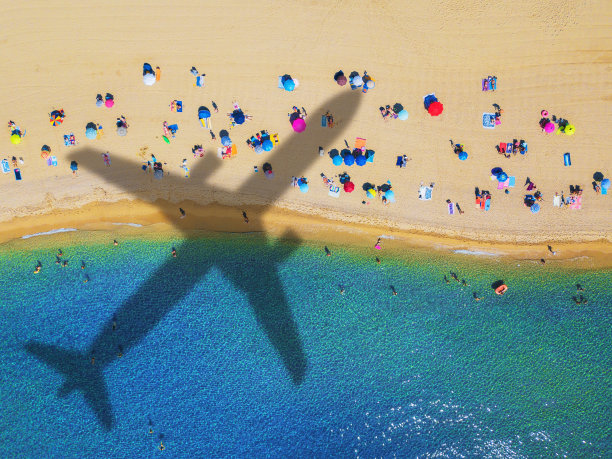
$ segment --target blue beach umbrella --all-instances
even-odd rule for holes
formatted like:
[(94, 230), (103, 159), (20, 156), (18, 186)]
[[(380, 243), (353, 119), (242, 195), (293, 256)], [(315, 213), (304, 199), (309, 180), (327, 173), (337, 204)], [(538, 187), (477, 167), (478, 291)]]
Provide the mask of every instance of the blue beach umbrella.
[(359, 166), (363, 166), (366, 164), (367, 160), (365, 156), (363, 154), (359, 154), (355, 159), (355, 163)]
[(347, 166), (352, 166), (355, 162), (355, 158), (351, 155), (349, 154), (344, 157), (344, 164)]
[(223, 136), (221, 140), (222, 145), (227, 147), (232, 145), (232, 142), (229, 136)]
[(86, 129), (86, 133), (85, 134), (86, 138), (91, 139), (96, 139), (97, 137), (97, 130), (91, 127)]
[(504, 172), (503, 171), (497, 176), (497, 180), (500, 182), (504, 182), (508, 179), (508, 175)]
[(254, 149), (257, 154), (259, 154), (263, 153), (264, 149), (261, 144), (259, 144), (259, 143), (255, 145)]
[(273, 144), (271, 140), (269, 139), (267, 139), (263, 141), (263, 150), (267, 152), (272, 150), (273, 148)]
[(244, 123), (245, 121), (245, 117), (244, 113), (240, 110), (235, 110), (232, 115), (234, 122), (238, 125), (240, 125)]
[(295, 83), (292, 78), (288, 75), (285, 75), (282, 79), (283, 86), (286, 91), (293, 91), (295, 88)]
[(308, 184), (300, 180), (299, 187), (300, 191), (303, 193), (307, 193), (309, 189), (309, 188)]
[(398, 113), (398, 119), (403, 120), (403, 121), (408, 119), (409, 113), (404, 109)]
[(502, 172), (503, 172), (502, 168), (498, 167), (496, 167), (491, 170), (491, 174), (496, 177)]
[(538, 213), (540, 209), (540, 205), (536, 203), (534, 203), (530, 208), (532, 213)]
[(458, 154), (458, 158), (462, 161), (466, 160), (468, 157), (468, 156), (467, 152), (463, 151), (462, 151)]
[(206, 119), (211, 117), (210, 111), (206, 109), (201, 109), (203, 110), (199, 110), (198, 115), (199, 118), (202, 119)]
[(385, 199), (386, 197), (387, 201), (392, 203), (395, 202), (394, 192), (392, 190), (388, 190), (385, 194)]
[(610, 185), (610, 179), (606, 178), (601, 181), (601, 188), (607, 190), (609, 189)]
[(334, 166), (339, 166), (343, 164), (343, 158), (339, 155), (337, 155), (333, 157), (332, 161)]

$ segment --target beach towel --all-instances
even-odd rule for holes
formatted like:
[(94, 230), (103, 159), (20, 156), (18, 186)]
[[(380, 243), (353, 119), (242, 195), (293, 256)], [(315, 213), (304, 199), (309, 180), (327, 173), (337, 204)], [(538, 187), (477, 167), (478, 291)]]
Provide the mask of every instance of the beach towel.
[(496, 86), (497, 78), (490, 78), (489, 81), (489, 86), (490, 90), (494, 91), (496, 90)]
[(499, 117), (495, 117), (494, 120), (495, 118), (495, 125), (500, 125), (501, 123), (501, 121)]
[(509, 183), (509, 179), (506, 179), (506, 181), (498, 183), (497, 189), (502, 189), (507, 188)]
[(2, 169), (3, 173), (9, 173), (10, 171), (10, 166), (8, 160), (4, 159), (3, 159), (1, 163), (2, 165)]
[(488, 91), (489, 89), (489, 82), (488, 78), (484, 78), (483, 80), (482, 78), (482, 91)]
[(515, 185), (515, 176), (512, 176), (508, 178), (508, 187), (514, 187)]
[(217, 151), (217, 155), (219, 158), (223, 158), (223, 154), (225, 150), (226, 149), (222, 147), (218, 147)]
[(419, 191), (419, 199), (422, 200), (431, 200), (432, 194), (432, 188), (423, 186), (420, 186)]
[(397, 156), (396, 165), (397, 166), (401, 167), (400, 168), (404, 166), (403, 160), (403, 156)]
[(328, 187), (332, 187), (334, 184), (333, 179), (331, 179), (327, 178), (324, 174), (321, 175), (324, 185)]
[(486, 211), (490, 210), (491, 198), (491, 196), (487, 196), (485, 200), (484, 210)]
[(605, 188), (601, 188), (601, 194), (603, 195), (607, 195), (608, 191), (609, 190)]
[[(366, 150), (365, 154), (367, 163), (368, 162), (373, 163), (375, 152), (376, 151), (370, 150)], [(404, 165), (405, 167), (405, 164)]]
[(506, 151), (507, 144), (505, 143), (501, 143), (499, 144), (500, 152), (501, 153), (506, 153), (507, 149)]
[(485, 208), (485, 204), (487, 196), (483, 196), (481, 197), (480, 198), (478, 202), (477, 200), (477, 204), (479, 204), (481, 210), (484, 210)]
[(56, 156), (51, 156), (51, 165), (54, 166), (54, 167), (58, 165), (57, 159)]
[(63, 138), (64, 138), (64, 142), (65, 146), (70, 146), (70, 140), (69, 135), (64, 135)]
[(323, 127), (327, 127), (327, 117), (326, 115), (322, 115), (321, 122), (321, 126)]
[(204, 80), (204, 76), (202, 75), (196, 77), (196, 87), (204, 87), (205, 83)]
[(580, 195), (578, 196), (574, 196), (572, 200), (574, 201), (569, 205), (570, 209), (578, 210), (581, 209), (581, 204), (582, 196)]
[(232, 144), (230, 151), (231, 152), (231, 156), (235, 156), (237, 153), (237, 149), (236, 144)]
[(15, 168), (14, 171), (15, 178), (17, 181), (22, 180), (22, 178), (21, 173), (19, 168)]
[(271, 137), (271, 139), (274, 145), (278, 144), (279, 142), (279, 138), (278, 134), (273, 134)]
[(452, 202), (450, 203), (448, 203), (448, 211), (449, 215), (453, 215), (454, 213), (454, 206)]
[(183, 111), (182, 101), (176, 101), (175, 108), (176, 106), (176, 111), (180, 113)]
[(491, 113), (483, 113), (482, 124), (484, 129), (485, 128), (490, 129), (494, 129), (495, 127), (495, 115)]
[(363, 150), (365, 148), (366, 144), (366, 139), (360, 138), (356, 138), (355, 145), (355, 149), (359, 149)]
[(553, 206), (556, 207), (561, 207), (561, 196), (557, 195), (553, 197)]
[(506, 149), (507, 153), (513, 153), (513, 144), (512, 142), (508, 142), (507, 145)]
[(333, 197), (339, 197), (340, 188), (336, 186), (331, 186), (330, 185), (328, 194)]

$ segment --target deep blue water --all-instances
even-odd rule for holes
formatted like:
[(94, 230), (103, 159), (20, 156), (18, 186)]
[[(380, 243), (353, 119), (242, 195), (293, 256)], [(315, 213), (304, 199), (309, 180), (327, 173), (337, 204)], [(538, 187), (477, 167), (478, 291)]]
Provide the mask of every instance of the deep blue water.
[[(474, 457), (611, 457), (611, 270), (591, 271), (454, 255), (405, 251), (400, 254), (338, 247), (327, 258), (321, 247), (282, 245), (273, 247), (256, 235), (204, 237), (187, 243), (163, 237), (122, 241), (117, 247), (72, 233), (5, 245), (0, 249), (1, 339), (0, 380), (0, 443), (4, 457), (146, 457), (161, 453), (156, 449), (163, 439), (165, 456), (178, 457)], [(24, 348), (33, 341), (83, 353), (84, 369), (91, 365), (86, 351), (93, 342), (109, 344), (106, 334), (132, 340), (153, 309), (166, 308), (156, 324), (116, 358), (104, 350), (95, 350), (108, 392), (113, 426), (106, 430), (79, 390), (57, 397), (65, 378)], [(286, 295), (286, 321), (296, 325), (297, 341), (282, 324), (277, 331), (274, 316), (253, 307)], [(298, 347), (304, 357), (304, 375), (279, 355), (296, 356)], [(501, 278), (511, 287), (504, 297), (495, 296), (489, 284)], [(61, 246), (70, 265), (63, 269), (54, 263), (55, 246)], [(576, 283), (583, 284), (588, 304), (575, 305)], [(470, 285), (442, 281), (452, 270)], [(108, 329), (113, 314), (119, 314), (118, 331)], [(31, 273), (38, 259), (44, 263), (41, 274)], [(169, 255), (173, 244), (179, 249), (177, 260)], [(165, 267), (154, 281), (149, 278), (161, 265)], [(120, 308), (131, 300), (134, 305), (125, 314)], [(249, 286), (247, 293), (236, 288), (236, 283)], [(133, 323), (121, 323), (124, 317), (136, 318)], [(193, 289), (180, 286), (194, 279)], [(278, 260), (278, 283), (273, 277)], [(483, 300), (473, 301), (475, 291)]]

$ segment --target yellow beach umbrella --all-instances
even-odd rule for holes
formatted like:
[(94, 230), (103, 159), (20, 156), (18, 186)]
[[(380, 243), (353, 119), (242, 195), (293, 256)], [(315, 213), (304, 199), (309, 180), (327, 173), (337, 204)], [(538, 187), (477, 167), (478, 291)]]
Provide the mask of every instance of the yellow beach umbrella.
[(18, 134), (12, 134), (11, 137), (11, 143), (14, 144), (19, 144), (21, 141), (21, 136)]
[(575, 132), (575, 126), (573, 125), (568, 124), (565, 128), (564, 133), (567, 135), (573, 135)]

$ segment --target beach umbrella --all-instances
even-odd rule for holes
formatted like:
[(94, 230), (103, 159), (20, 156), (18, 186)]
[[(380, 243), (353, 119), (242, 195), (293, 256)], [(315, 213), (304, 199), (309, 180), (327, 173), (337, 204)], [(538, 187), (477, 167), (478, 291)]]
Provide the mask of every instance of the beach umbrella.
[(606, 178), (601, 181), (601, 188), (607, 190), (609, 189), (610, 185), (610, 179)]
[(63, 117), (58, 113), (60, 112), (54, 112), (51, 114), (50, 121), (53, 126), (56, 126), (62, 123), (63, 121)]
[(91, 127), (90, 127), (86, 129), (86, 133), (85, 134), (86, 138), (91, 139), (96, 139), (97, 137), (97, 131), (95, 128)]
[(503, 172), (502, 168), (498, 167), (496, 167), (491, 170), (491, 174), (496, 177), (502, 172)]
[(344, 157), (344, 164), (347, 166), (352, 166), (355, 162), (355, 157), (349, 154)]
[(407, 111), (404, 109), (402, 109), (398, 114), (398, 119), (402, 120), (403, 121), (407, 120), (409, 115)]
[(232, 142), (229, 136), (225, 136), (221, 138), (221, 143), (222, 145), (227, 147), (232, 145)]
[(121, 126), (117, 128), (117, 134), (120, 136), (125, 136), (127, 133), (127, 128), (125, 126)]
[(540, 209), (540, 205), (536, 203), (534, 203), (530, 208), (530, 209), (532, 213), (536, 213), (539, 212)]
[(497, 176), (497, 180), (500, 182), (504, 182), (508, 179), (508, 175), (504, 172), (503, 171)]
[(156, 80), (155, 75), (154, 73), (145, 73), (147, 74), (143, 75), (143, 83), (146, 85), (150, 86), (154, 84), (155, 84)]
[(463, 151), (462, 151), (458, 154), (458, 158), (462, 161), (466, 160), (468, 157), (468, 156), (467, 152)]
[(548, 122), (544, 127), (545, 132), (547, 133), (551, 133), (555, 131), (555, 124), (552, 122)]
[(593, 175), (593, 180), (600, 182), (601, 181), (605, 178), (604, 177), (603, 173), (599, 172), (595, 172)]
[(575, 129), (574, 125), (569, 124), (565, 127), (564, 132), (567, 135), (572, 135), (575, 133)]
[(369, 89), (373, 89), (375, 86), (375, 82), (373, 80), (369, 79), (366, 83), (366, 87)]
[(104, 105), (104, 101), (101, 99), (97, 99), (96, 102), (96, 106), (98, 107), (102, 107)]
[(436, 94), (428, 94), (424, 99), (424, 105), (425, 109), (429, 109), (430, 105), (434, 102), (438, 101), (438, 100), (435, 95)]
[(259, 154), (263, 153), (264, 149), (261, 144), (256, 144), (258, 145), (255, 145), (254, 149), (257, 154)]
[(105, 101), (105, 106), (109, 108), (113, 107), (114, 105), (114, 99), (111, 98), (107, 98)]
[(376, 193), (375, 189), (371, 188), (366, 191), (366, 193), (367, 197), (371, 199), (375, 197), (376, 197)]
[(297, 118), (292, 122), (292, 126), (295, 132), (302, 132), (306, 129), (306, 124), (303, 118)]
[(347, 81), (347, 79), (345, 75), (342, 75), (338, 77), (336, 81), (338, 85), (342, 86), (346, 85)]
[(344, 191), (348, 193), (350, 193), (354, 190), (355, 186), (353, 182), (349, 181), (345, 183), (344, 184)]
[(75, 160), (71, 161), (70, 167), (72, 171), (77, 171), (78, 169), (78, 164)]
[(339, 155), (337, 155), (333, 157), (332, 161), (334, 166), (339, 166), (343, 164), (343, 158)]
[(354, 76), (352, 80), (352, 84), (355, 86), (360, 86), (363, 84), (363, 80), (361, 76), (357, 75), (355, 76)]
[(385, 198), (386, 198), (388, 202), (395, 202), (394, 192), (391, 190), (387, 190), (385, 194)]
[(13, 133), (10, 139), (12, 144), (19, 144), (21, 141), (21, 137), (19, 134), (15, 133)]
[(393, 112), (397, 114), (398, 114), (404, 109), (403, 105), (399, 103), (395, 103), (393, 107)]
[(199, 119), (203, 119), (210, 118), (211, 116), (210, 111), (207, 109), (201, 109), (200, 111), (199, 109), (198, 115)]
[(443, 111), (443, 104), (437, 101), (433, 102), (429, 105), (428, 111), (431, 116), (436, 116), (440, 115)]
[(360, 154), (355, 158), (355, 163), (359, 166), (363, 166), (366, 164), (367, 160), (365, 156), (366, 155)]
[(299, 183), (299, 188), (302, 193), (307, 193), (309, 189), (309, 187), (307, 183), (300, 180)]
[(265, 174), (266, 178), (270, 179), (274, 178), (274, 174), (272, 170), (271, 169), (266, 171), (265, 170)]
[(265, 141), (264, 139), (262, 146), (263, 146), (263, 150), (267, 152), (267, 151), (271, 151), (273, 148), (273, 144), (271, 140), (270, 139), (266, 139)]
[(238, 125), (240, 125), (244, 123), (245, 121), (245, 117), (244, 113), (240, 110), (235, 110), (232, 115), (234, 122)]
[(293, 91), (295, 88), (295, 83), (293, 79), (289, 78), (288, 78), (283, 81), (283, 86), (286, 91)]

